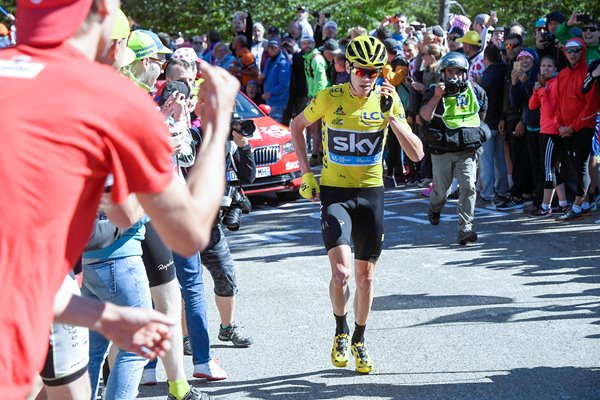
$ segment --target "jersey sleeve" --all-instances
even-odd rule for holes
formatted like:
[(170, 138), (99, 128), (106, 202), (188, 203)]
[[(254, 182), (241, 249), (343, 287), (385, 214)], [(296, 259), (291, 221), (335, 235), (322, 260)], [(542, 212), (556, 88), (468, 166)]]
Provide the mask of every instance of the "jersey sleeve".
[(114, 177), (112, 192), (113, 201), (118, 204), (123, 202), (130, 193), (157, 193), (161, 191), (170, 183), (173, 178), (174, 171), (171, 159), (172, 150), (168, 140), (170, 134), (166, 122), (149, 97), (140, 90), (132, 86), (124, 108), (109, 122), (104, 139), (109, 155), (108, 161)]
[(304, 115), (307, 120), (312, 123), (323, 117), (325, 109), (326, 110), (328, 94), (329, 90), (325, 89), (317, 93), (317, 94), (310, 102), (307, 106), (304, 111)]

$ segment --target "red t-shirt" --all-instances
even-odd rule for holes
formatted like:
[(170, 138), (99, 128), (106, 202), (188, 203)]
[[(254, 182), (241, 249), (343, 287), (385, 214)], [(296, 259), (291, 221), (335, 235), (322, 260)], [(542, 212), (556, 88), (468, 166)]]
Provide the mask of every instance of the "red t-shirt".
[(173, 177), (167, 125), (149, 96), (111, 68), (89, 61), (71, 45), (65, 44), (54, 48), (40, 49), (23, 46), (0, 51), (0, 85), (2, 92), (0, 99), (0, 278), (0, 399), (22, 399), (28, 394), (34, 376), (41, 368), (46, 355), (49, 329), (53, 314), (53, 299), (65, 276), (77, 260), (90, 236), (92, 224), (107, 175), (114, 174), (113, 200), (120, 203), (132, 192), (155, 193), (164, 189)]

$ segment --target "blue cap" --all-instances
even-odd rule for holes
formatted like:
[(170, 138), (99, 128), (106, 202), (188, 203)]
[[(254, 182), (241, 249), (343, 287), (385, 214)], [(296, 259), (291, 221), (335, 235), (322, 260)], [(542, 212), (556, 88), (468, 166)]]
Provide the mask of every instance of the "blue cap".
[(540, 18), (536, 21), (535, 26), (537, 28), (542, 28), (546, 27), (546, 19), (547, 18), (543, 17), (541, 18)]

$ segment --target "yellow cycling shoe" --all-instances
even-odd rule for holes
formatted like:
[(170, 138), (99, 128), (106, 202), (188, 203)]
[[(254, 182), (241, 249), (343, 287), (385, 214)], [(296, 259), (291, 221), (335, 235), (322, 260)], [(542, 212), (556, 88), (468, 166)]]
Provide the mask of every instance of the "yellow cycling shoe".
[(367, 351), (363, 342), (359, 342), (352, 345), (352, 354), (354, 355), (356, 363), (356, 372), (363, 374), (368, 374), (372, 372), (374, 368), (372, 360)]
[(349, 362), (350, 356), (350, 352), (349, 348), (350, 338), (348, 334), (342, 333), (335, 336), (331, 356), (332, 364), (337, 367), (347, 367)]

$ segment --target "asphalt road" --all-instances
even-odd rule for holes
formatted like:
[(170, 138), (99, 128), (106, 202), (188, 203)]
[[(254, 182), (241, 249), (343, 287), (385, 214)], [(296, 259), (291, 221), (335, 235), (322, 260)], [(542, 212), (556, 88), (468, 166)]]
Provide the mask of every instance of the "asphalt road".
[[(269, 202), (258, 204), (250, 215), (244, 216), (242, 230), (228, 235), (237, 268), (239, 289), (237, 320), (256, 342), (250, 349), (238, 349), (217, 340), (218, 320), (213, 301), (209, 308), (212, 350), (230, 376), (226, 381), (210, 383), (191, 378), (190, 383), (221, 399), (418, 399), (569, 400), (600, 399), (600, 213), (573, 223), (558, 223), (551, 219), (530, 218), (521, 212), (499, 212), (477, 208), (475, 226), (480, 240), (467, 246), (456, 245), (455, 200), (446, 204), (439, 227), (430, 226), (426, 218), (427, 202), (418, 189), (399, 189), (386, 193), (385, 246), (376, 271), (375, 297), (365, 339), (375, 364), (375, 372), (367, 376), (357, 375), (352, 368), (338, 369), (330, 364), (330, 351), (335, 327), (328, 295), (329, 269), (319, 230), (317, 204), (302, 200), (280, 204)], [(153, 387), (140, 387), (140, 399), (165, 399), (168, 389), (165, 382)], [(205, 273), (209, 297), (213, 290), (209, 273)], [(191, 357), (186, 357), (186, 366), (191, 377)]]

